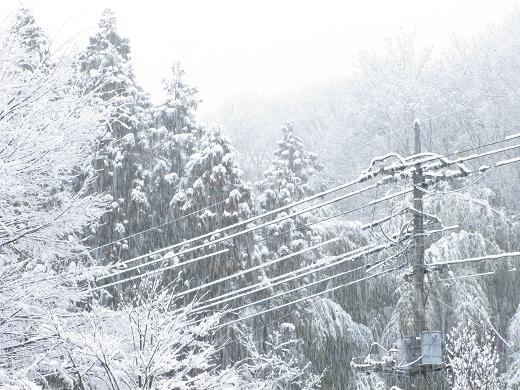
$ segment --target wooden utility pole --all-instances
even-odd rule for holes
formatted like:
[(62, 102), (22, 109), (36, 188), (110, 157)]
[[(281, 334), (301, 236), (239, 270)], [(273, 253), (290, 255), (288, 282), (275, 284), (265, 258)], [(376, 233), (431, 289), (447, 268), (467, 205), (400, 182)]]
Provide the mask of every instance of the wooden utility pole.
[[(423, 183), (423, 177), (421, 164), (416, 164), (413, 179), (414, 184), (413, 197), (413, 206), (416, 211), (414, 215), (415, 253), (415, 257), (413, 265), (414, 295), (413, 307), (414, 315), (414, 330), (416, 336), (420, 336), (421, 332), (425, 330), (424, 286), (424, 255), (425, 249), (424, 245), (423, 208), (423, 193), (422, 189)], [(420, 126), (417, 120), (415, 123), (415, 144), (414, 153), (417, 154), (421, 153), (421, 141)]]

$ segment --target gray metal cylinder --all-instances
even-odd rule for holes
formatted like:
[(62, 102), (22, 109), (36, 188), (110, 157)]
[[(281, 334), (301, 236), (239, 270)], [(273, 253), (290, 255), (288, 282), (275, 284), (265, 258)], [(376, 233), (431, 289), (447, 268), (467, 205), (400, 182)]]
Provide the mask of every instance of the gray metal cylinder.
[(421, 345), (422, 365), (437, 365), (442, 364), (442, 333), (439, 331), (423, 331), (421, 334)]
[(417, 342), (415, 336), (403, 336), (398, 339), (397, 348), (398, 346), (397, 361), (397, 367), (402, 367), (403, 369), (407, 369), (411, 368), (411, 363), (416, 359), (415, 354)]

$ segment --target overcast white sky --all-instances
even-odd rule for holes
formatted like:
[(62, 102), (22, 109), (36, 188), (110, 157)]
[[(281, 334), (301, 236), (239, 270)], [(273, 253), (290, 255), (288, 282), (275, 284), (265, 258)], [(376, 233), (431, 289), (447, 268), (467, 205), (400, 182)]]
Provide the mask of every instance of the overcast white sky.
[(205, 101), (202, 110), (208, 110), (235, 95), (252, 94), (281, 94), (298, 86), (349, 74), (354, 56), (361, 50), (380, 47), (387, 37), (395, 35), (401, 29), (415, 32), (421, 42), (432, 44), (436, 47), (444, 47), (452, 34), (465, 35), (473, 33), (487, 24), (498, 21), (509, 10), (515, 7), (517, 0), (393, 0), (321, 1), (289, 0), (150, 0), (144, 1), (118, 0), (1, 0), (0, 9), (9, 10), (23, 4), (33, 10), (38, 21), (58, 44), (74, 37), (79, 46), (83, 46), (95, 27), (103, 9), (112, 7), (117, 13), (121, 34), (130, 38), (134, 66), (139, 83), (156, 99), (161, 98), (161, 79), (168, 76), (172, 62), (179, 60), (187, 71), (190, 82), (199, 88), (201, 98)]

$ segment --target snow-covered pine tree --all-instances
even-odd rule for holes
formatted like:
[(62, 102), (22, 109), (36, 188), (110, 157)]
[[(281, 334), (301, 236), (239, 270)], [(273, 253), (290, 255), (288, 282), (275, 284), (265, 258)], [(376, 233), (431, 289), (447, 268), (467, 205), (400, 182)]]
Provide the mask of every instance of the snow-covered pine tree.
[[(310, 179), (314, 174), (322, 169), (321, 165), (316, 154), (305, 150), (303, 142), (294, 132), (294, 128), (289, 122), (282, 126), (282, 138), (277, 142), (278, 148), (274, 153), (274, 159), (268, 170), (264, 173), (265, 179), (255, 184), (262, 192), (259, 198), (259, 205), (262, 212), (271, 211), (299, 200), (314, 193), (310, 184)], [(307, 216), (298, 216), (269, 226), (262, 234), (266, 240), (265, 244), (272, 256), (283, 256), (302, 249), (311, 244), (319, 242), (319, 237), (315, 234), (313, 229), (305, 226), (307, 222)], [(272, 274), (286, 272), (302, 265), (301, 259), (295, 258), (289, 266), (287, 262), (280, 264), (281, 269), (275, 270)], [(273, 220), (292, 211), (288, 210), (276, 215)]]
[(163, 103), (153, 109), (153, 128), (149, 129), (150, 134), (153, 144), (153, 154), (149, 159), (154, 162), (151, 169), (149, 201), (151, 205), (150, 222), (152, 226), (161, 226), (154, 230), (154, 234), (150, 234), (148, 239), (152, 241), (155, 248), (165, 246), (179, 241), (186, 238), (177, 223), (173, 222), (175, 217), (182, 218), (182, 213), (175, 214), (170, 205), (170, 201), (177, 191), (181, 179), (185, 173), (186, 165), (199, 146), (202, 130), (195, 117), (195, 113), (199, 102), (196, 89), (186, 84), (184, 80), (184, 71), (177, 62), (172, 68), (172, 73), (169, 79), (164, 80), (164, 89), (166, 93), (166, 97)]
[[(182, 231), (182, 237), (186, 239), (202, 235), (251, 217), (253, 212), (253, 205), (252, 188), (250, 184), (241, 179), (241, 171), (234, 158), (232, 147), (228, 138), (223, 135), (219, 128), (211, 128), (203, 131), (197, 151), (191, 155), (178, 191), (170, 201), (176, 217), (194, 213), (187, 218), (180, 220), (178, 224)], [(254, 257), (250, 236), (243, 236), (230, 243), (221, 243), (215, 246), (228, 248), (229, 252), (223, 255), (213, 257), (189, 267), (183, 268), (181, 279), (188, 285), (195, 286), (209, 280), (213, 280), (236, 272), (240, 269), (247, 268)], [(236, 279), (212, 288), (211, 295), (216, 295), (231, 288), (237, 284)], [(190, 253), (188, 257), (195, 257), (203, 252), (208, 253), (215, 251), (215, 247), (211, 246), (202, 250)], [(221, 237), (222, 234), (216, 233), (209, 240)], [(198, 209), (203, 211), (194, 214)]]
[(19, 42), (25, 51), (26, 54), (20, 64), (23, 67), (28, 70), (33, 70), (39, 67), (45, 67), (49, 58), (49, 47), (50, 43), (44, 31), (35, 21), (32, 11), (26, 8), (20, 8), (16, 14), (12, 26), (12, 30), (19, 38)]
[[(182, 237), (186, 239), (202, 235), (251, 217), (254, 209), (253, 202), (252, 186), (241, 178), (242, 173), (234, 157), (233, 150), (229, 140), (218, 128), (203, 130), (197, 151), (191, 155), (177, 192), (171, 200), (171, 204), (175, 217), (181, 217), (190, 214), (187, 218), (180, 219), (177, 225), (181, 230)], [(189, 253), (173, 261), (182, 261), (225, 248), (230, 251), (221, 255), (211, 257), (184, 267), (180, 273), (167, 275), (168, 281), (178, 278), (181, 285), (180, 290), (189, 288), (233, 274), (240, 270), (249, 268), (259, 262), (252, 235), (248, 234), (236, 238), (231, 242), (223, 242)], [(214, 286), (209, 290), (200, 291), (207, 299), (231, 291), (239, 286), (256, 281), (257, 274), (248, 274), (238, 278), (234, 278)], [(243, 349), (235, 343), (223, 350), (220, 363), (225, 366), (242, 358)], [(222, 233), (216, 233), (203, 241), (207, 242), (222, 237)], [(186, 296), (186, 302), (193, 298)], [(198, 242), (192, 245), (198, 245), (203, 242)]]
[[(80, 56), (77, 62), (79, 85), (98, 99), (105, 101), (109, 108), (109, 115), (105, 120), (106, 130), (96, 146), (97, 155), (94, 167), (97, 174), (97, 180), (91, 191), (100, 193), (104, 192), (110, 194), (112, 198), (111, 206), (98, 225), (92, 228), (90, 244), (95, 247), (120, 239), (149, 226), (150, 205), (147, 187), (151, 173), (147, 168), (147, 155), (151, 147), (148, 131), (150, 116), (150, 104), (146, 95), (136, 84), (130, 61), (130, 49), (128, 40), (120, 36), (117, 31), (115, 17), (112, 11), (106, 9), (99, 23), (99, 31), (91, 38), (88, 47)], [(142, 237), (134, 237), (131, 242), (126, 240), (118, 241), (97, 251), (96, 257), (103, 258), (105, 262), (113, 262), (139, 254), (149, 249), (146, 239)]]

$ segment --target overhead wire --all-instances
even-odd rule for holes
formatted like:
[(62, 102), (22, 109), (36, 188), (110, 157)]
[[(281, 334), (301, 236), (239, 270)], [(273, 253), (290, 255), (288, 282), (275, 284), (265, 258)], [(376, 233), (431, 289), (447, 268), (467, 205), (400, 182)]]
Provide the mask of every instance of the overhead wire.
[[(287, 279), (267, 284), (260, 282), (253, 286), (260, 286), (257, 290), (251, 291), (224, 299), (223, 294), (210, 300), (199, 302), (195, 305), (193, 312), (202, 311), (226, 302), (279, 285), (302, 277), (310, 274), (319, 272), (332, 267), (342, 264), (349, 260), (355, 260), (361, 257), (386, 250), (392, 247), (404, 244), (406, 245), (405, 249), (388, 257), (382, 261), (377, 261), (372, 264), (365, 264), (355, 269), (338, 274), (332, 276), (277, 295), (268, 297), (264, 299), (255, 301), (233, 310), (238, 310), (281, 296), (285, 295), (316, 284), (348, 274), (357, 270), (364, 269), (367, 273), (395, 258), (408, 249), (408, 241), (416, 235), (409, 235), (396, 242), (392, 241), (380, 245), (373, 244), (348, 252), (332, 257), (333, 263), (327, 263), (324, 261), (319, 262), (315, 265), (306, 267), (297, 271), (309, 269), (311, 270), (301, 275), (295, 275), (295, 272), (289, 272), (280, 276), (289, 276)], [(439, 232), (443, 232), (450, 228), (427, 232), (431, 234)], [(199, 305), (204, 304), (213, 300), (212, 303), (199, 307)], [(319, 269), (311, 269), (318, 265)], [(271, 281), (280, 278), (275, 278), (270, 280)]]
[[(91, 252), (108, 246), (113, 244), (145, 233), (159, 228), (175, 222), (211, 208), (225, 203), (227, 199), (196, 210), (190, 213), (166, 222), (132, 234), (124, 237), (99, 246), (90, 249)], [(389, 136), (405, 129), (410, 128), (414, 126), (414, 124), (413, 124), (400, 127), (382, 135), (377, 135), (373, 137), (370, 141), (372, 141), (379, 138), (383, 138)], [(434, 117), (428, 118), (425, 120), (430, 120), (439, 117), (452, 115), (461, 111), (468, 110), (476, 107), (468, 107), (466, 108), (457, 110), (449, 113)], [(300, 172), (304, 170), (303, 169), (281, 177), (282, 178), (290, 177), (292, 174)], [(266, 178), (254, 183), (264, 182), (270, 180)], [(471, 149), (472, 151), (485, 146), (481, 146)], [(496, 143), (503, 142), (506, 140), (501, 140)], [(486, 146), (490, 146), (490, 144)], [(454, 153), (457, 154), (458, 152)]]
[[(336, 287), (330, 288), (307, 297), (304, 297), (275, 307), (237, 319), (215, 327), (215, 329), (220, 329), (227, 326), (233, 325), (239, 322), (280, 309), (284, 307), (305, 301), (311, 301), (304, 305), (304, 307), (316, 301), (313, 298), (317, 298), (321, 295), (338, 290), (338, 289), (365, 281), (374, 277), (378, 277), (390, 272), (393, 272), (406, 266), (405, 264), (384, 271), (345, 283)], [(266, 324), (254, 329), (253, 332), (267, 327), (285, 318), (286, 318), (302, 309), (298, 308), (273, 320)], [(428, 295), (432, 297), (456, 313), (456, 311), (450, 306), (446, 304), (433, 294)], [(226, 346), (237, 341), (236, 337), (233, 341), (227, 343)], [(470, 322), (476, 323), (469, 318)]]
[[(247, 303), (243, 305), (233, 309), (233, 311), (239, 312), (238, 311), (261, 303), (266, 302), (272, 299), (279, 298), (285, 295), (294, 293), (294, 292), (314, 286), (352, 273), (367, 268), (366, 264), (361, 265), (361, 266), (335, 274), (329, 276), (294, 288), (277, 294), (268, 296), (262, 299), (256, 300), (252, 302)], [(378, 251), (382, 250), (387, 246), (381, 246), (375, 248), (372, 250), (365, 253), (361, 253), (350, 257), (344, 260), (357, 259), (366, 255), (372, 254)], [(402, 253), (402, 251), (398, 254), (392, 255), (382, 262), (386, 262)]]
[[(264, 288), (270, 288), (278, 284), (272, 283), (289, 276), (293, 276), (297, 273), (318, 267), (324, 267), (311, 272), (310, 273), (319, 271), (340, 264), (344, 262), (343, 257), (347, 255), (351, 255), (361, 251), (366, 250), (375, 245), (376, 244), (370, 244), (363, 247), (357, 248), (347, 253), (340, 255), (330, 257), (332, 258), (327, 259), (329, 262), (318, 262), (278, 276), (269, 280), (269, 284), (267, 285), (263, 282), (258, 283), (244, 287), (240, 289), (229, 292), (214, 298), (209, 299), (201, 303), (207, 304), (207, 303), (241, 293), (257, 287), (268, 286)], [(375, 221), (370, 224), (366, 224), (360, 227), (360, 230), (363, 230), (399, 215), (403, 212), (395, 213), (386, 218)], [(335, 261), (339, 259), (336, 263), (329, 263), (331, 261)], [(228, 299), (231, 300), (239, 297), (235, 297)], [(306, 274), (297, 276), (300, 277), (305, 276)]]
[[(129, 271), (138, 269), (148, 265), (160, 262), (170, 258), (176, 257), (181, 254), (189, 252), (193, 250), (205, 247), (220, 242), (238, 235), (238, 234), (220, 238), (219, 239), (199, 246), (194, 248), (169, 255), (160, 258), (143, 264), (125, 269), (108, 275), (104, 275), (97, 280), (104, 279), (122, 274)], [(393, 198), (398, 197), (413, 192), (413, 188), (407, 188), (407, 189), (381, 197), (365, 205), (341, 213), (341, 215), (358, 211), (367, 207), (371, 207), (375, 203), (381, 203)], [(197, 258), (171, 265), (171, 268), (175, 268), (183, 266), (190, 263), (200, 260)], [(124, 283), (125, 279), (119, 280), (110, 284), (113, 285)], [(313, 210), (322, 206), (318, 205), (312, 207)], [(302, 212), (297, 212), (296, 215), (300, 215)], [(101, 284), (96, 290), (103, 287)], [(326, 220), (331, 219), (328, 216)], [(305, 212), (309, 209), (302, 211)]]
[[(282, 221), (289, 219), (325, 206), (351, 197), (357, 194), (361, 191), (367, 191), (376, 187), (381, 184), (377, 183), (376, 184), (342, 195), (321, 203), (312, 206), (263, 223), (229, 235), (221, 237), (175, 253), (169, 254), (157, 259), (112, 273), (110, 274), (104, 275), (99, 279), (104, 279), (123, 273), (156, 263), (171, 258), (216, 244), (257, 230)], [(130, 259), (124, 262), (118, 263), (118, 265), (123, 265), (151, 255), (149, 254)], [(196, 239), (207, 236), (206, 234), (195, 238), (175, 245), (176, 246), (184, 245)], [(378, 199), (381, 202), (388, 199), (388, 197)], [(208, 234), (213, 235), (221, 230), (217, 230)], [(405, 193), (411, 192), (413, 189), (408, 189)], [(399, 196), (403, 194), (399, 193), (392, 196)], [(165, 251), (169, 249), (164, 249), (157, 253)]]
[[(143, 274), (136, 275), (117, 281), (99, 286), (94, 287), (87, 290), (82, 293), (91, 293), (100, 290), (104, 288), (112, 287), (116, 285), (138, 279), (144, 278), (148, 276), (178, 267), (178, 264), (173, 264), (150, 271)], [(229, 249), (225, 249), (214, 252), (191, 259), (182, 264), (187, 264), (207, 258), (218, 255), (223, 254), (229, 251)]]
[[(375, 245), (368, 245), (339, 255), (333, 256), (329, 259), (331, 263), (324, 262), (325, 258), (320, 259), (323, 261), (299, 269), (296, 271), (288, 272), (278, 276), (278, 277), (268, 280), (269, 283), (262, 283), (262, 282), (249, 286), (248, 291), (228, 297), (219, 296), (216, 298), (225, 298), (205, 305), (200, 307), (196, 305), (194, 307), (194, 311), (201, 311), (249, 295), (254, 294), (267, 289), (270, 289), (278, 285), (286, 283), (293, 280), (298, 279), (311, 274), (320, 272), (325, 270), (342, 264), (350, 260), (354, 260), (359, 258), (379, 251), (398, 244), (390, 242), (385, 244)], [(300, 274), (295, 274), (303, 271), (307, 271)], [(259, 287), (252, 290), (250, 287)], [(364, 264), (361, 268), (367, 267)], [(235, 309), (236, 311), (243, 307)], [(206, 301), (201, 302), (205, 303)]]
[[(223, 229), (227, 230), (233, 227), (247, 223), (274, 213), (282, 211), (288, 208), (293, 207), (306, 201), (310, 201), (317, 197), (321, 197), (319, 193), (315, 195), (301, 200), (272, 211), (253, 217), (248, 220), (242, 221), (232, 226), (228, 226), (222, 229), (215, 230), (222, 233)], [(480, 146), (477, 148), (471, 148), (461, 151), (454, 152), (443, 156), (439, 155), (434, 155), (427, 159), (417, 162), (422, 163), (441, 158), (445, 158), (454, 155), (494, 145), (520, 137), (520, 133), (517, 134), (514, 134), (497, 141)], [(345, 186), (349, 186), (357, 183), (356, 179), (355, 181), (337, 187), (326, 191), (326, 194), (321, 194), (323, 196), (332, 192), (337, 191), (341, 188), (345, 188)], [(466, 161), (470, 159), (483, 157), (488, 154), (484, 153), (476, 156), (475, 155), (462, 158), (461, 161)], [(188, 241), (183, 242), (160, 250), (158, 251), (166, 251), (176, 246), (188, 243)], [(519, 147), (515, 145), (515, 146), (505, 148), (496, 152), (506, 151)], [(199, 236), (191, 239), (191, 240), (202, 239), (204, 236)], [(157, 253), (157, 251), (143, 256), (148, 256)], [(458, 163), (459, 161), (453, 161), (452, 164)], [(210, 205), (205, 208), (213, 207)], [(198, 211), (204, 210), (204, 208)]]
[(443, 266), (448, 265), (462, 264), (470, 262), (475, 262), (480, 261), (491, 260), (506, 259), (510, 257), (520, 257), (520, 252), (508, 252), (504, 253), (470, 258), (447, 261), (437, 262), (426, 264), (425, 263), (425, 267), (431, 268)]
[[(249, 228), (243, 231), (237, 232), (197, 246), (148, 262), (100, 277), (102, 279), (111, 277), (152, 264), (186, 253), (212, 245), (253, 231), (283, 220), (299, 215), (352, 196), (368, 189), (376, 188), (379, 184), (379, 182), (368, 187), (365, 187), (360, 190), (354, 191), (342, 196), (337, 197), (317, 205), (312, 206), (306, 209), (298, 211), (276, 219), (272, 221), (268, 221), (263, 224)], [(476, 155), (467, 156), (453, 161), (442, 161), (446, 165), (456, 164), (484, 156), (487, 156), (520, 147), (518, 143), (517, 145), (510, 146), (493, 151), (486, 152)], [(436, 155), (437, 156), (429, 156), (426, 160), (422, 160), (413, 164), (422, 163), (445, 157)], [(520, 159), (513, 159), (505, 162), (496, 163), (498, 167), (510, 163), (516, 162)], [(395, 195), (402, 195), (402, 193), (379, 199), (378, 201), (383, 201), (390, 198), (395, 197)], [(518, 137), (520, 137), (520, 133), (505, 138), (508, 140)], [(128, 262), (137, 259), (137, 258), (125, 261)], [(139, 258), (146, 257), (146, 255), (138, 257)], [(374, 202), (370, 202), (370, 207)], [(183, 265), (180, 262), (178, 266)]]
[[(230, 322), (223, 325), (221, 326), (231, 325), (234, 323), (253, 317), (253, 316), (262, 314), (269, 311), (275, 310), (284, 306), (285, 305), (281, 305), (281, 306), (274, 308), (268, 310), (263, 312), (254, 314), (255, 315), (250, 316)], [(274, 320), (269, 323), (258, 328), (258, 330), (266, 327), (273, 323), (277, 322), (286, 317), (300, 309), (298, 309), (294, 310), (294, 311)], [(432, 297), (439, 300), (443, 305), (445, 303), (441, 301), (436, 297), (432, 294)], [(307, 297), (303, 300), (308, 300), (312, 298), (308, 297)], [(503, 142), (506, 140), (503, 140), (492, 144), (500, 143), (498, 142)], [(293, 301), (288, 304), (293, 304), (297, 301)], [(451, 310), (456, 311), (448, 305), (447, 305)], [(233, 342), (237, 341), (236, 338)], [(515, 159), (516, 161), (519, 159)], [(480, 148), (484, 146), (479, 147)]]
[[(237, 227), (285, 210), (329, 194), (362, 182), (369, 179), (361, 176), (358, 179), (325, 191), (323, 192), (282, 207), (237, 223), (217, 230), (213, 233), (226, 231), (232, 228)], [(229, 200), (225, 199), (225, 200), (207, 206), (175, 219), (130, 235), (94, 248), (90, 249), (90, 251), (94, 251), (110, 245), (124, 240), (170, 224), (226, 202)], [(494, 145), (520, 137), (520, 133), (503, 138), (505, 139), (492, 142), (481, 146), (459, 151), (444, 155), (443, 157), (450, 157), (450, 156), (475, 150)], [(211, 232), (204, 235), (202, 235), (180, 243), (143, 255), (145, 257), (153, 255), (193, 241), (196, 239), (200, 239), (211, 236)], [(433, 160), (440, 157), (438, 154)], [(291, 176), (290, 175), (282, 176), (282, 178)], [(266, 181), (267, 179), (261, 180)]]
[(376, 273), (376, 274), (369, 275), (362, 278), (333, 287), (314, 294), (285, 303), (268, 309), (239, 318), (215, 327), (216, 329), (231, 325), (242, 321), (280, 309), (301, 302), (332, 292), (336, 291), (344, 287), (350, 286), (361, 282), (393, 272), (399, 269), (404, 267), (405, 265), (400, 266), (396, 267)]
[[(502, 341), (506, 345), (510, 348), (511, 346), (505, 339), (496, 329), (491, 322), (487, 315), (483, 314), (478, 305), (473, 305), (475, 308), (484, 319), (487, 324), (493, 331)], [(473, 302), (471, 298), (471, 297), (457, 280), (453, 279), (454, 283), (456, 284), (459, 289), (468, 300), (469, 302)], [(452, 275), (453, 277), (453, 273), (451, 273)]]
[[(317, 281), (307, 285), (297, 287), (297, 288), (271, 296), (266, 298), (243, 305), (233, 310), (237, 311), (251, 306), (260, 303), (297, 291), (302, 289), (331, 279), (335, 277), (343, 276), (344, 272), (339, 274)], [(453, 264), (471, 261), (476, 261), (509, 257), (514, 256), (520, 256), (520, 252), (512, 252), (508, 253), (482, 257), (451, 261), (451, 262), (433, 263), (430, 265)], [(256, 315), (262, 314), (279, 308), (285, 307), (287, 305), (281, 305), (273, 308), (236, 320), (230, 322), (223, 325), (230, 325), (240, 320), (244, 320)], [(495, 330), (491, 323), (489, 324), (498, 336), (503, 342), (507, 344), (507, 341)], [(509, 162), (516, 162), (520, 160), (520, 159), (514, 159)], [(301, 300), (298, 300), (288, 304), (296, 303)], [(497, 163), (497, 167), (502, 165)], [(302, 298), (304, 299), (308, 299), (312, 297)], [(487, 275), (488, 273), (484, 273)], [(345, 272), (349, 273), (348, 271)]]
[[(195, 210), (189, 213), (165, 222), (140, 231), (126, 236), (121, 238), (90, 249), (89, 251), (91, 252), (107, 247), (111, 245), (146, 233), (177, 222), (206, 210), (216, 207), (230, 201), (228, 197), (226, 199)], [(302, 169), (280, 177), (277, 177), (277, 179), (282, 179), (287, 178), (294, 174), (300, 173), (306, 169)], [(270, 179), (264, 179), (254, 183), (264, 182)]]
[[(99, 286), (89, 291), (95, 291), (100, 289), (104, 287), (112, 286), (123, 283), (129, 278), (125, 278), (106, 285)], [(197, 258), (188, 260), (189, 263), (194, 262), (211, 256), (215, 254), (209, 254), (201, 258)], [(169, 266), (168, 269), (176, 268), (182, 265), (188, 264), (186, 262), (182, 262)], [(138, 275), (136, 276), (132, 276), (131, 279), (134, 280), (144, 276), (142, 275)], [(518, 161), (517, 159), (513, 159), (508, 161), (507, 163), (512, 163)], [(505, 165), (505, 163), (497, 163), (497, 166)], [(121, 272), (119, 274), (133, 269), (131, 268)], [(388, 197), (384, 197), (383, 200), (386, 200)], [(141, 267), (132, 267), (135, 269)], [(157, 259), (161, 261), (165, 259)], [(474, 155), (472, 158), (476, 158)], [(363, 208), (368, 206), (362, 206)], [(402, 195), (401, 193), (397, 195)], [(391, 198), (395, 196), (390, 196)], [(156, 271), (159, 272), (161, 271)], [(230, 278), (233, 276), (229, 277)]]

